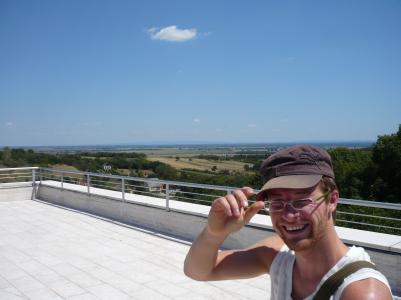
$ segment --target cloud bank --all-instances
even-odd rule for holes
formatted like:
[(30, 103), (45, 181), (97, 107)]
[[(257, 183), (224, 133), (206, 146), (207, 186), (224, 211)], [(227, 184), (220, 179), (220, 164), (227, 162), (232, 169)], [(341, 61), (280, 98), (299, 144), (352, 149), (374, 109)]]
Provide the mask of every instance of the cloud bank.
[(147, 30), (151, 37), (151, 39), (175, 42), (182, 42), (187, 41), (193, 39), (197, 36), (197, 30), (195, 29), (179, 29), (176, 25), (172, 25), (159, 29), (161, 28), (151, 28)]

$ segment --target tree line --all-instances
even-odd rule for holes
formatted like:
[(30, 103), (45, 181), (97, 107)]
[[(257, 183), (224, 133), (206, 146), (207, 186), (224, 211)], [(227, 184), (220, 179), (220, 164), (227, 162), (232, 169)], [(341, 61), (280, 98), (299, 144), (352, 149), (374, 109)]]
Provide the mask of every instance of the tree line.
[[(55, 153), (40, 153), (30, 150), (5, 148), (0, 153), (0, 167), (13, 167), (34, 166), (49, 167), (59, 164), (72, 166), (81, 171), (105, 172), (104, 165), (108, 164), (113, 167), (108, 172), (112, 174), (122, 175), (121, 170), (129, 170), (129, 176), (143, 176), (145, 170), (151, 171), (149, 176), (167, 180), (172, 180), (217, 185), (238, 187), (247, 185), (257, 188), (263, 183), (258, 171), (260, 164), (268, 155), (254, 155), (240, 154), (227, 157), (222, 157), (211, 155), (202, 155), (202, 158), (212, 160), (236, 160), (244, 162), (250, 165), (245, 172), (229, 172), (225, 170), (211, 173), (192, 170), (178, 170), (164, 163), (146, 160), (146, 154), (131, 152), (78, 152), (73, 154)], [(399, 125), (398, 131), (393, 134), (379, 136), (376, 142), (371, 147), (359, 149), (345, 148), (333, 148), (328, 150), (332, 157), (336, 179), (342, 198), (362, 199), (388, 202), (401, 203), (401, 125)]]

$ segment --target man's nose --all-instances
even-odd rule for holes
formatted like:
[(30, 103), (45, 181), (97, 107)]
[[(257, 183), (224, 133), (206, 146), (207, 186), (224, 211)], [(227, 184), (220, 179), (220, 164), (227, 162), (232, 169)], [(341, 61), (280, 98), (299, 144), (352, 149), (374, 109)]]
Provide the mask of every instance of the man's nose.
[(289, 202), (284, 204), (283, 213), (283, 217), (288, 220), (291, 220), (299, 217), (299, 211), (294, 208), (291, 202)]

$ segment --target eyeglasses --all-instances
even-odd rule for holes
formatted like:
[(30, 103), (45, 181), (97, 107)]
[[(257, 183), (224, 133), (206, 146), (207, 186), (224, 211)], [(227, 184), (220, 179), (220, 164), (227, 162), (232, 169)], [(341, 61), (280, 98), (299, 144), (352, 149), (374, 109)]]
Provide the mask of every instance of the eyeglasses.
[(316, 205), (317, 204), (326, 198), (330, 193), (330, 191), (327, 191), (317, 198), (313, 200), (312, 198), (308, 198), (289, 200), (291, 201), (275, 200), (268, 200), (264, 201), (266, 209), (267, 207), (269, 211), (270, 212), (274, 213), (278, 212), (282, 212), (285, 209), (287, 205), (289, 205), (298, 212), (302, 210), (304, 210), (312, 205)]

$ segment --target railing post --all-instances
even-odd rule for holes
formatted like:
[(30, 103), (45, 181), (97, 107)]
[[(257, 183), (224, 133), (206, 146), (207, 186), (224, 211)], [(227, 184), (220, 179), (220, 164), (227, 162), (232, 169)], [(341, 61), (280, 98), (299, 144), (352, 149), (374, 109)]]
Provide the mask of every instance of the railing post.
[(122, 199), (124, 202), (125, 198), (125, 180), (126, 179), (122, 178), (122, 186), (121, 184), (122, 190)]
[(125, 197), (125, 179), (123, 178), (121, 178), (121, 186), (122, 196), (122, 200), (119, 206), (120, 206), (120, 218), (123, 219), (124, 208), (123, 205), (124, 207)]
[(166, 187), (166, 211), (170, 211), (169, 203), (170, 193), (169, 189), (169, 185), (167, 182)]
[(61, 173), (61, 179), (60, 177), (61, 181), (61, 188), (63, 191), (63, 173)]
[(32, 189), (31, 200), (34, 200), (36, 197), (36, 169), (32, 169)]
[(35, 186), (36, 184), (36, 170), (34, 169), (32, 169), (32, 186)]
[(88, 172), (87, 177), (87, 193), (90, 194), (90, 176)]

